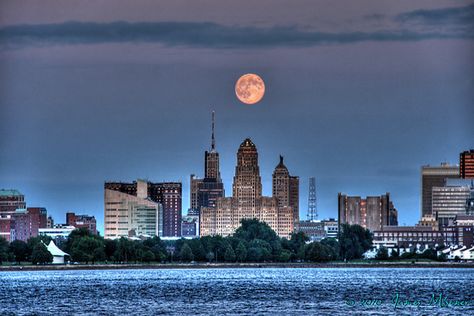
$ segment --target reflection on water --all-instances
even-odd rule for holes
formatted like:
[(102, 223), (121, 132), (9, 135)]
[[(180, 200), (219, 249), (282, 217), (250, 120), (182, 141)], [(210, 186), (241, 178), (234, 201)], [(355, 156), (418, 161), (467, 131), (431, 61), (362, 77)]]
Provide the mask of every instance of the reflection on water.
[[(405, 269), (362, 268), (342, 269), (269, 269), (196, 269), (156, 270), (109, 270), (6, 272), (0, 272), (0, 314), (69, 315), (73, 314), (106, 315), (155, 315), (159, 314), (182, 315), (246, 315), (251, 314), (272, 315), (345, 315), (349, 313), (369, 315), (462, 315), (474, 314), (474, 271), (470, 269), (439, 269), (435, 268)], [(449, 300), (472, 300), (471, 306), (444, 307), (429, 301), (433, 293), (437, 299), (441, 295)], [(398, 308), (394, 307), (393, 298), (398, 297)]]

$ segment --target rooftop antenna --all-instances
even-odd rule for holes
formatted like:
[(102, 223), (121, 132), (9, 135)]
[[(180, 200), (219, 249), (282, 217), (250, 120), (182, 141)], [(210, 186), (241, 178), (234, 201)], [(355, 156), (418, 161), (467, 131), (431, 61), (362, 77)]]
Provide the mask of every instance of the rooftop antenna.
[(310, 177), (309, 180), (309, 186), (308, 207), (308, 220), (312, 221), (317, 220), (318, 216), (317, 209), (316, 186), (315, 177)]
[(211, 140), (212, 138), (211, 145), (211, 151), (214, 152), (215, 150), (215, 138), (214, 133), (215, 117), (215, 113), (216, 112), (212, 111), (212, 136)]

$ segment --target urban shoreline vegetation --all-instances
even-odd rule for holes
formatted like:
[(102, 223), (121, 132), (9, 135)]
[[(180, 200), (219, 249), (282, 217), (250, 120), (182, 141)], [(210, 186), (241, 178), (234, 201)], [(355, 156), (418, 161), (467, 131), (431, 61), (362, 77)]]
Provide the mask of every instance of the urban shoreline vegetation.
[[(256, 219), (243, 219), (240, 226), (233, 235), (227, 237), (217, 236), (208, 236), (192, 239), (181, 239), (174, 241), (165, 241), (157, 237), (141, 240), (133, 240), (126, 238), (111, 240), (92, 234), (86, 229), (75, 229), (66, 240), (55, 240), (59, 248), (71, 256), (66, 259), (73, 265), (85, 265), (89, 267), (101, 265), (121, 267), (135, 265), (142, 267), (184, 267), (249, 267), (270, 266), (279, 267), (338, 266), (344, 265), (359, 266), (378, 264), (384, 262), (383, 266), (412, 264), (422, 259), (424, 263), (442, 259), (436, 257), (436, 252), (423, 255), (407, 255), (400, 257), (388, 257), (385, 249), (381, 249), (374, 260), (361, 260), (364, 253), (372, 247), (372, 233), (358, 225), (342, 224), (338, 242), (335, 238), (327, 238), (317, 242), (310, 242), (307, 236), (300, 232), (292, 234), (290, 239), (280, 238), (267, 224)], [(25, 242), (16, 240), (9, 244), (4, 239), (0, 240), (0, 264), (5, 263), (19, 267), (26, 263), (44, 267), (54, 260), (45, 245), (49, 243), (51, 237), (41, 236), (32, 238)]]

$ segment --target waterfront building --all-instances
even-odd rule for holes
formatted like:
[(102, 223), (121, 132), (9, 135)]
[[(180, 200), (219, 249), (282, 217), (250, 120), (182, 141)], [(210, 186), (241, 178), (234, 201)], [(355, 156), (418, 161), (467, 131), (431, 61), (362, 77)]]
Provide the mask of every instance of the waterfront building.
[(337, 238), (338, 236), (339, 227), (338, 222), (337, 220), (333, 218), (331, 218), (323, 220), (325, 233), (325, 237), (328, 238)]
[(29, 238), (38, 236), (40, 228), (46, 228), (47, 224), (47, 211), (45, 208), (37, 207), (29, 207), (25, 209), (17, 209), (12, 216), (11, 227), (11, 236), (10, 241), (19, 240), (26, 242)]
[(382, 246), (388, 248), (417, 249), (423, 249), (432, 248), (444, 244), (444, 240), (443, 233), (432, 228), (434, 227), (426, 226), (386, 226), (381, 230), (377, 230), (373, 232), (373, 244), (378, 248)]
[(56, 225), (52, 228), (40, 228), (37, 233), (41, 236), (48, 236), (52, 238), (53, 239), (66, 239), (75, 228), (74, 226), (60, 225)]
[(421, 218), (416, 226), (431, 227), (433, 230), (438, 231), (439, 229), (439, 224), (435, 216), (431, 215), (428, 215)]
[(326, 237), (326, 231), (324, 226), (324, 222), (320, 220), (305, 220), (303, 221), (299, 221), (298, 227), (298, 231), (304, 233), (310, 240), (311, 241), (320, 241)]
[(299, 177), (295, 176), (291, 176), (288, 170), (283, 161), (283, 156), (280, 155), (280, 159), (279, 163), (275, 168), (272, 177), (272, 196), (278, 198), (278, 207), (291, 207), (293, 210), (293, 226), (296, 227), (299, 221)]
[(432, 211), (432, 187), (443, 187), (447, 184), (447, 179), (452, 179), (459, 178), (459, 166), (452, 166), (447, 163), (443, 163), (439, 166), (431, 166), (427, 165), (421, 167), (421, 217), (429, 215), (435, 215)]
[(460, 153), (460, 162), (459, 169), (460, 177), (466, 179), (474, 179), (474, 149), (471, 149), (471, 150)]
[(215, 235), (229, 236), (240, 226), (241, 219), (250, 219), (255, 218), (265, 222), (281, 237), (288, 237), (293, 232), (294, 226), (294, 211), (292, 207), (287, 206), (279, 207), (278, 198), (262, 196), (262, 187), (258, 161), (258, 153), (255, 144), (248, 138), (243, 141), (238, 150), (237, 155), (237, 164), (232, 189), (232, 197), (222, 197), (217, 199), (217, 204), (215, 208), (209, 207), (205, 207), (201, 208), (200, 225), (200, 236)]
[[(134, 190), (116, 190), (113, 188), (121, 188), (120, 185), (105, 183), (105, 194), (104, 201), (105, 205), (104, 222), (104, 238), (114, 239), (124, 237), (141, 235), (158, 236), (163, 236), (163, 229), (164, 225), (163, 218), (163, 209), (162, 204), (157, 202), (150, 198), (149, 192), (150, 192), (147, 181), (139, 179), (131, 184), (121, 184), (126, 188), (134, 187)], [(180, 233), (181, 227), (178, 228)]]
[(198, 229), (199, 217), (189, 216), (184, 216), (182, 219), (182, 226), (181, 231), (182, 233), (182, 237), (195, 237), (199, 236), (198, 231)]
[[(160, 236), (177, 237), (181, 237), (182, 184), (179, 182), (170, 182), (154, 183), (143, 180), (138, 180), (131, 183), (113, 182), (106, 182), (104, 186), (105, 192), (108, 192), (110, 197), (117, 198), (117, 195), (109, 191), (124, 193), (124, 199), (139, 201), (148, 212), (152, 212), (149, 208), (153, 208), (157, 207), (163, 210), (159, 212), (160, 221), (157, 225), (160, 232)], [(110, 220), (116, 212), (113, 207), (109, 207), (111, 214), (107, 214), (107, 203), (104, 209), (105, 214), (104, 221), (115, 222), (115, 224), (110, 223), (109, 227), (113, 227), (117, 228), (118, 220)], [(124, 235), (126, 228), (122, 222), (121, 234), (110, 232), (110, 234), (120, 236)], [(137, 200), (132, 198), (140, 196)], [(108, 221), (106, 215), (110, 216)], [(149, 215), (152, 217), (156, 215)], [(149, 203), (154, 202), (155, 204)]]
[(364, 199), (359, 196), (350, 196), (340, 193), (338, 195), (338, 221), (339, 225), (346, 223), (352, 225), (356, 224), (373, 231), (381, 230), (385, 226), (393, 226), (397, 225), (398, 221), (397, 219), (398, 213), (391, 202), (389, 193), (379, 196), (369, 196)]
[(432, 187), (432, 213), (436, 218), (440, 226), (446, 226), (453, 225), (453, 222), (457, 215), (466, 215), (466, 204), (471, 194), (471, 186), (444, 186), (442, 187)]
[(91, 234), (96, 235), (98, 234), (96, 224), (96, 220), (94, 216), (84, 215), (77, 215), (73, 212), (67, 212), (66, 215), (66, 225), (71, 226), (73, 226), (77, 228), (86, 228)]

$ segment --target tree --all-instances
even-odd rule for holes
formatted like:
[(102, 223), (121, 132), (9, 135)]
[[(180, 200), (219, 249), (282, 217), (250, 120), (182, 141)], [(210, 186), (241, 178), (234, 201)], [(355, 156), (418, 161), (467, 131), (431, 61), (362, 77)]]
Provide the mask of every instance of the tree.
[(211, 251), (206, 254), (206, 258), (208, 261), (209, 262), (210, 262), (215, 259), (215, 254)]
[(329, 247), (326, 246), (319, 242), (311, 242), (313, 243), (307, 245), (306, 248), (305, 255), (306, 253), (306, 259), (310, 261), (317, 262), (325, 262), (330, 260), (331, 259), (331, 255)]
[(322, 245), (326, 246), (330, 254), (330, 260), (337, 260), (339, 259), (340, 247), (339, 242), (334, 238), (324, 238), (321, 242)]
[(359, 225), (342, 224), (339, 234), (340, 254), (342, 258), (347, 260), (356, 259), (362, 258), (363, 254), (372, 247), (372, 235), (369, 230), (364, 228)]
[(35, 264), (43, 264), (50, 263), (53, 261), (53, 257), (51, 253), (47, 250), (47, 248), (44, 244), (40, 242), (35, 245), (32, 252), (31, 259), (32, 263)]
[(70, 251), (71, 257), (73, 261), (89, 263), (90, 262), (95, 263), (93, 262), (104, 260), (105, 258), (104, 244), (102, 239), (96, 238), (88, 235), (77, 238), (75, 238), (71, 246)]
[(247, 254), (247, 249), (242, 241), (239, 241), (239, 242), (235, 251), (236, 257), (236, 259), (240, 262), (242, 262), (246, 260)]
[(235, 262), (236, 258), (235, 252), (230, 244), (228, 244), (227, 248), (224, 254), (224, 260), (228, 262)]
[(16, 241), (11, 242), (9, 247), (10, 251), (13, 255), (17, 263), (21, 264), (22, 261), (26, 261), (29, 255), (29, 251), (27, 243), (23, 241), (19, 240), (14, 240)]
[(180, 253), (180, 257), (182, 261), (188, 262), (193, 261), (194, 257), (193, 253), (191, 249), (187, 243), (185, 243), (181, 248)]
[(261, 257), (262, 257), (262, 253), (261, 248), (251, 247), (248, 250), (247, 256), (247, 260), (255, 262), (260, 261)]
[(9, 259), (10, 255), (9, 250), (9, 246), (7, 240), (6, 240), (2, 237), (0, 237), (0, 265), (5, 261), (6, 261)]
[(390, 257), (392, 259), (398, 259), (400, 257), (399, 252), (397, 249), (392, 249), (392, 251)]
[(380, 247), (377, 252), (375, 258), (377, 260), (388, 260), (389, 258), (388, 249), (385, 247)]
[(154, 254), (151, 250), (147, 250), (143, 252), (140, 259), (141, 259), (142, 262), (148, 263), (155, 260), (155, 256)]

